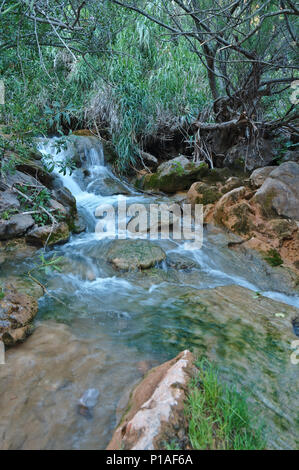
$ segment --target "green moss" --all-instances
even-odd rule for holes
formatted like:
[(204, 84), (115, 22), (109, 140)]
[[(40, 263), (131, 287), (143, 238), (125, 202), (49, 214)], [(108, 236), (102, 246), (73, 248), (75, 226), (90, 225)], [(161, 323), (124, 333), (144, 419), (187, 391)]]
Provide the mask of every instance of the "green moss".
[(198, 203), (205, 205), (209, 204), (213, 204), (219, 200), (221, 196), (221, 195), (214, 186), (209, 188), (201, 188), (200, 190), (201, 194), (202, 195), (197, 198), (198, 199)]
[(279, 266), (283, 264), (283, 261), (276, 249), (270, 249), (267, 254), (264, 258), (270, 265), (274, 267)]

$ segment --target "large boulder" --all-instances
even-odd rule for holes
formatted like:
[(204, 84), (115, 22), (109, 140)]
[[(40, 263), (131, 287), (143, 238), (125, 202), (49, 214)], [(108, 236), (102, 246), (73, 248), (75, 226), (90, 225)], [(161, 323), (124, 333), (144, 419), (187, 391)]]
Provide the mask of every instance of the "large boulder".
[(128, 411), (123, 417), (121, 423), (114, 433), (114, 434), (106, 450), (152, 450), (164, 448), (166, 442), (175, 434), (180, 440), (184, 440), (186, 433), (187, 423), (184, 414), (184, 404), (186, 397), (186, 392), (188, 383), (194, 372), (194, 356), (186, 349), (175, 358), (151, 370), (137, 387), (132, 392), (128, 406)]
[(166, 258), (166, 254), (158, 245), (154, 244), (147, 240), (116, 240), (112, 243), (108, 253), (108, 261), (113, 264), (115, 268), (125, 271), (139, 269), (147, 269), (162, 261)]
[(25, 234), (35, 223), (31, 215), (21, 214), (16, 214), (6, 220), (0, 219), (0, 240), (8, 240), (14, 238), (19, 237)]
[(31, 333), (33, 329), (32, 322), (36, 315), (38, 310), (37, 301), (33, 298), (12, 288), (8, 287), (3, 292), (4, 296), (0, 301), (0, 338), (6, 346), (11, 346), (18, 342), (24, 341)]
[(299, 220), (299, 164), (295, 162), (285, 162), (271, 172), (254, 196), (254, 201), (261, 205), (265, 216), (272, 216), (276, 214), (281, 216)]
[(273, 141), (264, 139), (260, 139), (258, 149), (255, 144), (246, 145), (242, 143), (240, 143), (232, 147), (227, 153), (223, 162), (224, 166), (235, 169), (246, 169), (251, 171), (262, 166), (264, 166), (272, 162), (276, 156), (276, 150)]
[(161, 164), (158, 168), (156, 173), (144, 175), (136, 184), (139, 187), (146, 190), (149, 189), (153, 189), (171, 193), (189, 188), (191, 183), (199, 179), (203, 176), (208, 173), (208, 166), (204, 163), (196, 163), (192, 162), (186, 157), (181, 155), (181, 156), (175, 158)]

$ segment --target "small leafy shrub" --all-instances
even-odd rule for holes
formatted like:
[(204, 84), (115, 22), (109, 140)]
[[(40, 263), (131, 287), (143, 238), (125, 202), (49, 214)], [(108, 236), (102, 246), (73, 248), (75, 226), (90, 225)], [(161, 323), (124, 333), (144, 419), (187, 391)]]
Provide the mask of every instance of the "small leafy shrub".
[[(24, 211), (33, 211), (32, 216), (35, 221), (38, 225), (45, 225), (50, 222), (48, 215), (44, 212), (39, 211), (41, 206), (46, 209), (50, 209), (47, 207), (51, 197), (50, 192), (46, 188), (42, 188), (42, 190), (39, 186), (35, 186), (24, 184), (15, 185), (19, 191), (24, 194), (24, 198), (21, 194), (17, 195), (20, 202)], [(26, 199), (29, 198), (30, 202)]]

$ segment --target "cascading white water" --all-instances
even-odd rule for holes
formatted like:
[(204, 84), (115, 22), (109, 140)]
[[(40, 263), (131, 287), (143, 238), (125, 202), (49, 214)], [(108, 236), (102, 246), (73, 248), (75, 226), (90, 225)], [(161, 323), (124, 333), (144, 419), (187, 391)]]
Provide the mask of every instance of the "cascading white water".
[[(73, 336), (66, 349), (73, 354), (79, 341), (84, 343), (84, 357), (89, 367), (81, 368), (81, 358), (75, 355), (73, 362), (65, 362), (65, 351), (54, 359), (60, 367), (53, 368), (53, 380), (49, 386), (48, 380), (36, 387), (30, 375), (24, 378), (24, 403), (16, 408), (11, 400), (11, 421), (20, 443), (26, 441), (22, 435), (22, 424), (42, 411), (44, 418), (36, 435), (42, 435), (42, 440), (35, 442), (46, 448), (105, 448), (110, 438), (115, 422), (115, 411), (120, 399), (136, 380), (140, 380), (139, 363), (157, 364), (173, 357), (182, 349), (191, 348), (198, 354), (210, 354), (221, 369), (221, 378), (227, 379), (255, 398), (259, 405), (258, 411), (265, 415), (271, 426), (271, 440), (274, 446), (288, 447), (294, 439), (296, 405), (295, 370), (288, 362), (289, 344), (283, 344), (259, 323), (251, 324), (234, 300), (225, 299), (225, 307), (220, 300), (219, 312), (205, 310), (200, 303), (194, 307), (189, 300), (190, 292), (201, 298), (200, 289), (236, 284), (291, 304), (299, 305), (299, 298), (272, 291), (279, 285), (273, 283), (264, 265), (256, 266), (255, 260), (228, 249), (226, 235), (216, 241), (217, 235), (206, 233), (202, 250), (186, 250), (186, 245), (172, 240), (154, 240), (166, 251), (167, 259), (163, 265), (153, 269), (126, 273), (118, 272), (107, 262), (107, 252), (112, 240), (94, 237), (95, 209), (101, 203), (115, 204), (119, 198), (126, 198), (127, 204), (139, 202), (146, 205), (169, 200), (168, 198), (149, 196), (138, 193), (118, 180), (105, 165), (102, 147), (86, 137), (75, 139), (80, 151), (81, 168), (76, 169), (71, 175), (59, 173), (59, 163), (75, 154), (74, 144), (58, 151), (55, 145), (57, 139), (49, 139), (39, 144), (42, 154), (50, 153), (56, 162), (55, 172), (76, 198), (78, 210), (89, 223), (88, 231), (72, 236), (68, 243), (56, 246), (45, 256), (62, 256), (61, 271), (47, 274), (47, 291), (55, 297), (45, 296), (39, 302), (39, 320), (46, 325), (49, 318), (54, 326), (56, 322), (65, 323)], [(75, 412), (78, 401), (90, 388), (99, 391), (99, 400), (93, 411), (95, 416), (89, 421)], [(171, 255), (181, 256), (194, 263), (190, 269), (171, 268)], [(222, 306), (237, 313), (235, 321), (222, 315)], [(268, 326), (267, 311), (260, 316)], [(244, 293), (254, 302), (255, 292)], [(95, 349), (89, 349), (90, 341), (95, 345)], [(65, 305), (56, 302), (55, 298), (61, 299)], [(290, 325), (290, 341), (294, 338)], [(279, 304), (280, 317), (284, 306)], [(56, 429), (62, 433), (57, 438)], [(26, 399), (34, 395), (34, 401)], [(285, 321), (279, 317), (274, 321)], [(13, 388), (7, 392), (15, 393)]]

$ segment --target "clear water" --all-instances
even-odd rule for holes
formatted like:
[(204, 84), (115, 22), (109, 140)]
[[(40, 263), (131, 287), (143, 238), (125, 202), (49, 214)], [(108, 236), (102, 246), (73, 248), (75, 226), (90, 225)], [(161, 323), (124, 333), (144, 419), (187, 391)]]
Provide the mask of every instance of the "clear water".
[[(94, 230), (96, 220), (94, 213), (97, 206), (103, 203), (116, 204), (119, 198), (126, 198), (127, 204), (156, 202), (155, 198), (137, 192), (126, 184), (117, 180), (104, 162), (102, 150), (98, 147), (86, 150), (85, 165), (90, 175), (84, 178), (80, 169), (71, 175), (61, 176), (63, 183), (76, 197), (78, 209), (88, 223), (87, 232), (72, 236), (68, 243), (54, 248), (48, 255), (63, 256), (62, 273), (49, 273), (47, 284), (49, 291), (64, 302), (67, 308), (46, 295), (40, 301), (38, 319), (46, 326), (48, 321), (65, 324), (78, 341), (92, 341), (93, 347), (90, 353), (90, 365), (84, 377), (77, 376), (68, 389), (67, 401), (57, 392), (53, 404), (53, 413), (45, 415), (43, 426), (50, 435), (54, 425), (65, 431), (50, 440), (31, 440), (27, 446), (49, 448), (106, 448), (118, 418), (117, 409), (125, 391), (140, 379), (146, 368), (161, 363), (187, 348), (199, 354), (206, 354), (218, 363), (222, 379), (249, 393), (252, 409), (262, 416), (269, 427), (268, 442), (269, 447), (295, 448), (297, 444), (296, 437), (298, 422), (298, 367), (289, 364), (289, 347), (284, 336), (274, 343), (252, 324), (246, 324), (234, 319), (223, 320), (220, 315), (199, 310), (184, 300), (186, 295), (194, 290), (234, 284), (256, 291), (263, 292), (265, 296), (299, 307), (299, 298), (272, 275), (265, 263), (257, 258), (229, 250), (225, 236), (216, 230), (205, 231), (203, 249), (189, 251), (184, 244), (168, 240), (158, 242), (170, 256), (181, 255), (190, 261), (192, 268), (177, 270), (163, 265), (145, 272), (119, 273), (105, 260), (110, 241), (107, 237), (100, 240), (95, 237)], [(99, 399), (89, 420), (75, 411), (79, 399), (88, 388), (99, 390)], [(25, 260), (16, 266), (10, 265), (6, 268), (12, 275), (25, 271), (32, 260)], [(108, 194), (110, 185), (119, 184), (127, 195)], [(95, 367), (92, 360), (100, 351), (106, 359)], [(51, 141), (42, 145), (42, 151), (55, 153)], [(18, 433), (18, 418), (10, 424), (12, 436)], [(30, 406), (23, 405), (21, 416), (32, 414)], [(12, 439), (10, 446), (27, 447)], [(43, 403), (44, 391), (42, 386), (38, 402)], [(66, 411), (62, 422), (58, 417), (62, 408)], [(65, 158), (66, 150), (54, 157)], [(289, 342), (295, 339), (290, 328)], [(58, 361), (65, 360), (61, 354)]]

